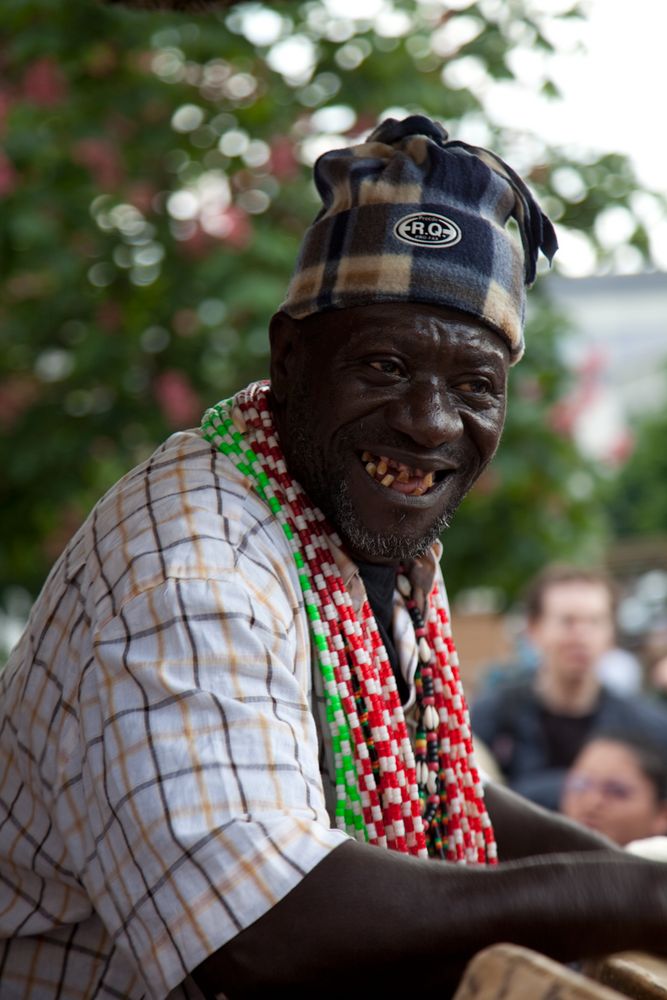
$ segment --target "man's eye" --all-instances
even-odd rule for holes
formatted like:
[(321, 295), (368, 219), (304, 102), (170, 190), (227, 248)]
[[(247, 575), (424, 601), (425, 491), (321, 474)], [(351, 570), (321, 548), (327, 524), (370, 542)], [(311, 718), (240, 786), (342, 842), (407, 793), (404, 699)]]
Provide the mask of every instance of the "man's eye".
[(492, 390), (492, 386), (489, 380), (485, 378), (474, 378), (459, 383), (457, 387), (460, 391), (477, 395), (489, 394)]
[(371, 367), (384, 374), (398, 376), (402, 374), (401, 366), (396, 362), (390, 359), (378, 359), (370, 362)]

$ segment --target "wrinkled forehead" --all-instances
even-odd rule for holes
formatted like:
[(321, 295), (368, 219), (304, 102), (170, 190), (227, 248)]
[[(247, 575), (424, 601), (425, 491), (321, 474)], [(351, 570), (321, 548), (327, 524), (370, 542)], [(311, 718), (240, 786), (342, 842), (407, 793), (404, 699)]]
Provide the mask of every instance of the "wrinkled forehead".
[(509, 365), (510, 351), (505, 339), (490, 326), (476, 317), (454, 309), (418, 303), (378, 303), (322, 312), (299, 321), (298, 328), (305, 341), (311, 340), (314, 349), (326, 351), (363, 349), (376, 343), (399, 348), (406, 355), (419, 355), (430, 350), (466, 352), (470, 359), (492, 360)]

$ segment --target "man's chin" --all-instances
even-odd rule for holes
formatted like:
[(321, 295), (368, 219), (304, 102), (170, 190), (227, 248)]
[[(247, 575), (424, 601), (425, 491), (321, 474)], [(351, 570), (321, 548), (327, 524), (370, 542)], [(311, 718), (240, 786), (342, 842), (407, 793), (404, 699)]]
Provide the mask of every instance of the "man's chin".
[(405, 514), (394, 515), (381, 531), (377, 525), (369, 525), (360, 512), (359, 505), (353, 498), (345, 470), (341, 469), (340, 474), (333, 478), (337, 487), (332, 491), (328, 482), (314, 482), (310, 484), (309, 494), (334, 526), (352, 556), (362, 561), (385, 563), (398, 563), (416, 558), (427, 552), (447, 527), (458, 503), (450, 505), (453, 509), (447, 509), (432, 517), (431, 523), (411, 526)]
[(371, 531), (356, 520), (352, 525), (348, 522), (339, 526), (339, 532), (347, 548), (354, 557), (362, 561), (388, 563), (406, 562), (421, 556), (429, 550), (447, 526), (446, 522), (440, 523), (425, 535), (413, 537), (408, 534)]

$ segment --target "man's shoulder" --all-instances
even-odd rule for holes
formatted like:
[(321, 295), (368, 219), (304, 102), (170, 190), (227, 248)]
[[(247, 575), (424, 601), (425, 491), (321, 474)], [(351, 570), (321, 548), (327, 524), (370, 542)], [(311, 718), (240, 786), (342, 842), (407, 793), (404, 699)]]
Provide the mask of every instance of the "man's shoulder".
[(71, 548), (92, 567), (91, 584), (97, 592), (98, 608), (107, 603), (110, 613), (135, 596), (168, 580), (216, 579), (239, 571), (239, 566), (253, 561), (254, 573), (259, 574), (264, 554), (279, 552), (286, 545), (277, 521), (233, 463), (204, 440), (197, 430), (174, 433), (151, 456), (116, 483), (95, 506)]
[(663, 741), (667, 743), (667, 707), (645, 695), (629, 695), (621, 696), (605, 687), (601, 704), (601, 708), (604, 715), (612, 718), (615, 724), (639, 727), (644, 726), (661, 737)]
[(194, 429), (173, 434), (142, 463), (130, 471), (109, 490), (96, 506), (91, 516), (98, 539), (103, 532), (109, 539), (118, 534), (126, 542), (142, 538), (147, 531), (156, 544), (167, 547), (171, 533), (182, 534), (186, 521), (190, 532), (194, 534), (205, 525), (216, 534), (233, 542), (243, 523), (266, 510), (257, 497), (257, 507), (252, 504), (253, 493), (249, 482), (226, 457), (219, 453)]

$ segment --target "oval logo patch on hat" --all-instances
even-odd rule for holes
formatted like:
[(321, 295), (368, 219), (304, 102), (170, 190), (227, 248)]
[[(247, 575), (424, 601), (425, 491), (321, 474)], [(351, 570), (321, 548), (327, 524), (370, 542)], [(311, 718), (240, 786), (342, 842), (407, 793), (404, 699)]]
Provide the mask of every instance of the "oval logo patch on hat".
[(403, 242), (414, 245), (438, 247), (452, 246), (460, 241), (462, 236), (460, 228), (450, 219), (440, 214), (427, 212), (416, 212), (403, 217), (394, 225), (394, 235)]

